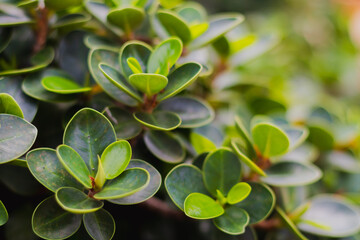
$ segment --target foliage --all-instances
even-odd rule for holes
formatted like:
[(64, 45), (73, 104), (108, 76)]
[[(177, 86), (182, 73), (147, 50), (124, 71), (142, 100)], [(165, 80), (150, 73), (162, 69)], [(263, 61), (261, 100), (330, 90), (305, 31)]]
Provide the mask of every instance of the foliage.
[(356, 49), (349, 39), (344, 20), (334, 5), (324, 1), (318, 3), (290, 1), (271, 10), (274, 15), (249, 14), (245, 16), (235, 11), (210, 15), (201, 3), (166, 0), (4, 0), (0, 5), (0, 180), (2, 191), (0, 202), (0, 239), (22, 240), (37, 239), (203, 239), (225, 240), (230, 239), (358, 239), (360, 230), (359, 197), (359, 122), (358, 89), (354, 88)]

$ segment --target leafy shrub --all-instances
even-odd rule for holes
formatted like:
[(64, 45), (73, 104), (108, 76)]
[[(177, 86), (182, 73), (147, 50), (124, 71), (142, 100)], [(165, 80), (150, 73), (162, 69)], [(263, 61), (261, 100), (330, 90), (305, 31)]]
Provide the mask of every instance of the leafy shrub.
[[(359, 108), (346, 93), (335, 95), (326, 88), (345, 85), (339, 79), (345, 70), (341, 67), (333, 69), (327, 55), (301, 56), (306, 44), (282, 37), (275, 29), (271, 34), (251, 31), (244, 26), (244, 16), (236, 12), (210, 15), (200, 3), (165, 0), (100, 1), (90, 0), (8, 0), (0, 3), (0, 181), (2, 185), (0, 212), (1, 239), (124, 239), (220, 239), (317, 239), (334, 238), (345, 239), (358, 239), (360, 226), (358, 177), (360, 173), (358, 135)], [(356, 53), (338, 29), (340, 41), (346, 42), (332, 51), (343, 53), (353, 61)], [(288, 56), (293, 44), (298, 50), (298, 56)], [(281, 19), (280, 30), (286, 23), (284, 13), (278, 13)], [(312, 74), (321, 81), (308, 81), (305, 76)], [(296, 3), (288, 3), (290, 9), (301, 9)], [(285, 27), (284, 36), (294, 34)], [(336, 96), (348, 96), (345, 100)]]

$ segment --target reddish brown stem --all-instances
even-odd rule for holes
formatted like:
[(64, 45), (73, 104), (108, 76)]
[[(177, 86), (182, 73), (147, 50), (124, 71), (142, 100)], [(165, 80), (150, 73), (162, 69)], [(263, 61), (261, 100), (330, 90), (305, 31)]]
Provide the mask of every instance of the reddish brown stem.
[(36, 21), (37, 25), (36, 34), (36, 42), (34, 46), (34, 52), (36, 53), (40, 51), (45, 46), (48, 32), (48, 11), (45, 7), (41, 7), (39, 6), (36, 13)]

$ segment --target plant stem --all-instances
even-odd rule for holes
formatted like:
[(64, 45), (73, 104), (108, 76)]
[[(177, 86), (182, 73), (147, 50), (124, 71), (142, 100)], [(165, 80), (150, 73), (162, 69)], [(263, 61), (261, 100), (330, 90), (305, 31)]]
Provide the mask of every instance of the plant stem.
[(36, 35), (36, 42), (34, 46), (34, 52), (36, 53), (38, 52), (45, 46), (48, 32), (48, 11), (46, 7), (42, 5), (39, 5), (36, 12), (36, 20), (37, 24)]

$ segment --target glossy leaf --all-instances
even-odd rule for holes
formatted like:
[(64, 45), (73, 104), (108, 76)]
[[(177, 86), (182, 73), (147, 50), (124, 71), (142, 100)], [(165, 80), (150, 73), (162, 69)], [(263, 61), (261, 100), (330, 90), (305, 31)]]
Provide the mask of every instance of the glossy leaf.
[(174, 112), (178, 114), (182, 121), (179, 127), (182, 128), (191, 128), (200, 127), (207, 124), (213, 120), (215, 114), (213, 109), (205, 102), (197, 98), (193, 97), (186, 97), (180, 96), (182, 97), (174, 97), (161, 102), (156, 109), (160, 110)]
[(235, 27), (241, 23), (244, 19), (243, 15), (237, 14), (223, 14), (212, 18), (210, 21), (208, 29), (200, 36), (194, 40), (189, 44), (189, 48), (193, 50), (194, 49), (200, 48), (216, 40)]
[(104, 113), (111, 122), (114, 127), (116, 133), (117, 139), (130, 139), (138, 135), (142, 130), (142, 125), (137, 121), (133, 118), (132, 114), (120, 108), (119, 108), (112, 107), (107, 110)]
[(23, 113), (24, 117), (27, 121), (31, 122), (34, 118), (38, 109), (38, 102), (35, 100), (29, 97), (22, 91), (21, 86), (23, 81), (19, 78), (14, 78), (6, 77), (0, 80), (0, 92), (5, 93), (7, 93), (12, 96), (20, 107)]
[(62, 209), (57, 203), (54, 197), (49, 197), (40, 203), (35, 210), (33, 214), (32, 220), (32, 224), (33, 230), (35, 234), (42, 238), (49, 239), (64, 239), (69, 237), (75, 233), (79, 228), (81, 224), (81, 215), (73, 214)]
[[(300, 221), (298, 225), (299, 229), (305, 232), (322, 236), (335, 237), (341, 237), (350, 236), (354, 234), (359, 231), (360, 227), (360, 216), (357, 208), (356, 208), (344, 199), (335, 196), (329, 195), (319, 195), (310, 200), (310, 207), (302, 216)], [(314, 223), (316, 224), (309, 224)]]
[(265, 171), (267, 176), (265, 177), (261, 177), (262, 181), (270, 185), (281, 187), (298, 186), (308, 185), (317, 181), (322, 177), (322, 173), (320, 169), (314, 165), (310, 164), (306, 164), (294, 162), (289, 162), (283, 161), (273, 165)]
[(221, 205), (216, 202), (215, 200), (208, 196), (204, 194), (200, 193), (192, 193), (185, 199), (184, 206), (184, 211), (186, 215), (192, 218), (199, 219), (209, 219), (217, 217), (223, 214), (224, 210)]
[(163, 131), (156, 131), (150, 130), (145, 133), (144, 137), (144, 141), (147, 147), (150, 151), (154, 155), (161, 160), (172, 164), (181, 162), (185, 158), (186, 152), (182, 144), (172, 133), (168, 133)]
[(126, 61), (129, 67), (134, 74), (141, 73), (143, 73), (143, 71), (140, 64), (137, 60), (136, 58), (130, 57), (126, 60)]
[(0, 114), (0, 164), (5, 163), (20, 157), (24, 154), (30, 149), (33, 144), (35, 140), (37, 135), (37, 131), (36, 127), (31, 124), (23, 119), (19, 117), (13, 115), (5, 114)]
[(57, 147), (56, 152), (58, 157), (60, 161), (63, 165), (66, 170), (78, 181), (87, 188), (90, 189), (92, 188), (90, 177), (91, 176), (86, 164), (79, 154), (72, 148), (66, 145), (61, 145)]
[(158, 74), (141, 73), (138, 73), (130, 75), (129, 80), (130, 84), (143, 93), (144, 93), (149, 97), (160, 92), (160, 91), (164, 89), (168, 82), (168, 80), (165, 76)]
[(252, 135), (254, 143), (258, 148), (261, 153), (264, 157), (270, 157), (277, 156), (283, 154), (288, 150), (290, 142), (288, 138), (285, 133), (281, 129), (274, 125), (269, 123), (257, 123), (252, 129)]
[(181, 123), (181, 121), (180, 117), (176, 114), (171, 112), (163, 111), (156, 111), (152, 113), (139, 112), (133, 114), (134, 118), (139, 122), (148, 127), (155, 130), (169, 131), (174, 129), (178, 127)]
[(89, 213), (83, 215), (83, 221), (85, 228), (88, 233), (93, 239), (100, 240), (108, 240), (112, 239), (115, 233), (115, 222), (111, 214), (107, 211), (103, 209), (99, 209), (101, 210), (95, 212)]
[(148, 163), (142, 160), (136, 159), (132, 159), (134, 160), (131, 160), (127, 168), (127, 169), (136, 168), (142, 168), (149, 172), (150, 178), (149, 184), (143, 189), (131, 195), (117, 199), (110, 199), (109, 201), (116, 204), (127, 205), (140, 203), (145, 201), (155, 195), (155, 194), (159, 189), (161, 185), (162, 179), (161, 181), (161, 176), (157, 169)]
[(170, 197), (177, 207), (184, 211), (184, 202), (188, 195), (195, 192), (200, 193), (207, 194), (207, 191), (204, 185), (202, 178), (202, 172), (196, 167), (192, 165), (180, 164), (172, 169), (168, 174), (165, 179), (165, 187)]
[(69, 94), (86, 92), (91, 91), (91, 87), (82, 87), (72, 80), (57, 76), (49, 76), (42, 78), (41, 82), (44, 88), (48, 91), (60, 94)]
[(131, 7), (127, 7), (127, 8), (114, 9), (109, 12), (107, 16), (107, 20), (111, 23), (120, 28), (127, 34), (131, 33), (135, 29), (140, 26), (142, 22), (144, 19), (145, 15), (144, 11), (140, 8)]
[(238, 156), (240, 160), (244, 163), (253, 171), (257, 173), (262, 176), (266, 176), (266, 173), (250, 159), (244, 154), (240, 147), (236, 142), (237, 141), (233, 140), (232, 139), (231, 144), (235, 152)]
[(141, 168), (133, 168), (124, 171), (123, 173), (116, 178), (106, 182), (102, 190), (94, 195), (95, 198), (100, 199), (115, 199), (125, 197), (135, 193), (145, 188), (149, 184), (150, 178), (149, 173), (145, 170)]
[(214, 196), (216, 196), (216, 190), (220, 190), (223, 194), (227, 194), (234, 185), (240, 181), (241, 175), (241, 167), (240, 162), (236, 155), (229, 150), (224, 148), (221, 148), (210, 153), (206, 158), (203, 165), (203, 177), (205, 185), (208, 191)]
[(241, 183), (238, 183), (231, 188), (227, 195), (227, 200), (229, 204), (235, 204), (240, 202), (247, 198), (251, 191), (251, 187), (248, 183), (244, 182), (239, 182)]
[(4, 205), (0, 199), (0, 226), (4, 225), (8, 220), (8, 213)]
[(109, 144), (116, 141), (116, 135), (113, 127), (110, 122), (105, 116), (98, 112), (92, 109), (88, 108), (84, 108), (77, 112), (72, 118), (67, 125), (65, 129), (63, 143), (73, 148), (81, 157), (85, 162), (90, 172), (90, 175), (94, 177), (97, 172), (98, 162), (97, 155), (101, 155), (102, 153)]
[(106, 179), (113, 179), (120, 175), (126, 168), (130, 161), (132, 153), (131, 147), (129, 143), (125, 140), (121, 140), (116, 142), (115, 142), (106, 147), (106, 148), (101, 156), (101, 159), (102, 165), (104, 169)]
[(99, 156), (98, 157), (98, 169), (96, 174), (94, 183), (92, 183), (92, 186), (95, 182), (95, 187), (93, 186), (93, 187), (96, 191), (101, 190), (104, 185), (106, 181), (105, 171), (104, 170), (102, 162)]
[(39, 148), (29, 152), (26, 157), (27, 166), (34, 177), (43, 185), (51, 191), (56, 192), (56, 190), (62, 187), (71, 187), (76, 188), (80, 190), (83, 189), (82, 185), (73, 177), (67, 171), (63, 166), (56, 155), (56, 151), (52, 149), (48, 148)]
[(99, 67), (100, 63), (108, 65), (115, 69), (119, 69), (118, 56), (118, 51), (113, 49), (106, 48), (102, 48), (97, 48), (93, 49), (89, 52), (88, 63), (90, 72), (95, 81), (100, 85), (102, 89), (114, 99), (123, 103), (130, 106), (135, 106), (137, 103), (137, 101), (133, 99), (121, 89), (114, 87), (114, 85), (104, 74)]
[(173, 12), (165, 10), (161, 10), (156, 13), (156, 16), (159, 21), (166, 31), (168, 36), (175, 36), (180, 38), (184, 44), (188, 43), (191, 39), (191, 32), (189, 27), (185, 21), (179, 16)]
[(122, 91), (129, 95), (131, 97), (140, 102), (144, 102), (139, 92), (130, 84), (128, 82), (119, 72), (110, 66), (104, 64), (100, 64), (99, 67), (101, 71), (108, 80), (118, 88)]
[(59, 188), (56, 192), (55, 197), (58, 204), (65, 210), (72, 213), (79, 214), (88, 213), (97, 211), (102, 208), (104, 204), (102, 201), (98, 201), (90, 197), (81, 191), (77, 189), (69, 187), (62, 187), (64, 188)]
[(1, 11), (0, 20), (0, 27), (4, 27), (17, 25), (33, 23), (33, 20), (27, 16), (23, 10), (16, 7), (16, 6), (9, 4), (5, 3), (1, 3), (0, 6)]
[(159, 94), (157, 100), (162, 101), (177, 94), (183, 90), (194, 81), (196, 80), (200, 73), (203, 67), (199, 64), (194, 62), (189, 62), (191, 63), (186, 63), (177, 68), (169, 74), (168, 79), (168, 83), (164, 90), (164, 91)]
[(182, 42), (177, 38), (170, 38), (166, 40), (165, 40), (155, 47), (149, 58), (147, 65), (147, 72), (149, 73), (153, 73), (160, 74), (166, 76), (167, 76), (171, 67), (176, 63), (182, 52)]
[(215, 218), (213, 221), (216, 226), (222, 231), (228, 234), (234, 235), (238, 235), (241, 234), (245, 232), (245, 228), (249, 223), (250, 218), (246, 211), (236, 206), (233, 206), (226, 208), (224, 214), (219, 217)]
[(151, 46), (139, 41), (127, 41), (122, 47), (120, 51), (119, 59), (120, 65), (122, 72), (127, 78), (134, 73), (133, 72), (127, 63), (127, 59), (131, 58), (135, 58), (140, 65), (141, 67), (142, 72), (147, 72), (147, 63), (149, 58), (152, 51), (152, 50)]
[(12, 96), (6, 93), (0, 93), (0, 113), (8, 114), (17, 116), (21, 118), (25, 118), (24, 117), (23, 113), (20, 107)]
[(235, 205), (245, 210), (250, 216), (250, 220), (249, 224), (253, 224), (261, 221), (265, 219), (269, 216), (273, 209), (276, 201), (274, 192), (267, 185), (260, 183), (252, 182), (248, 182), (251, 187), (251, 191), (248, 197)]

